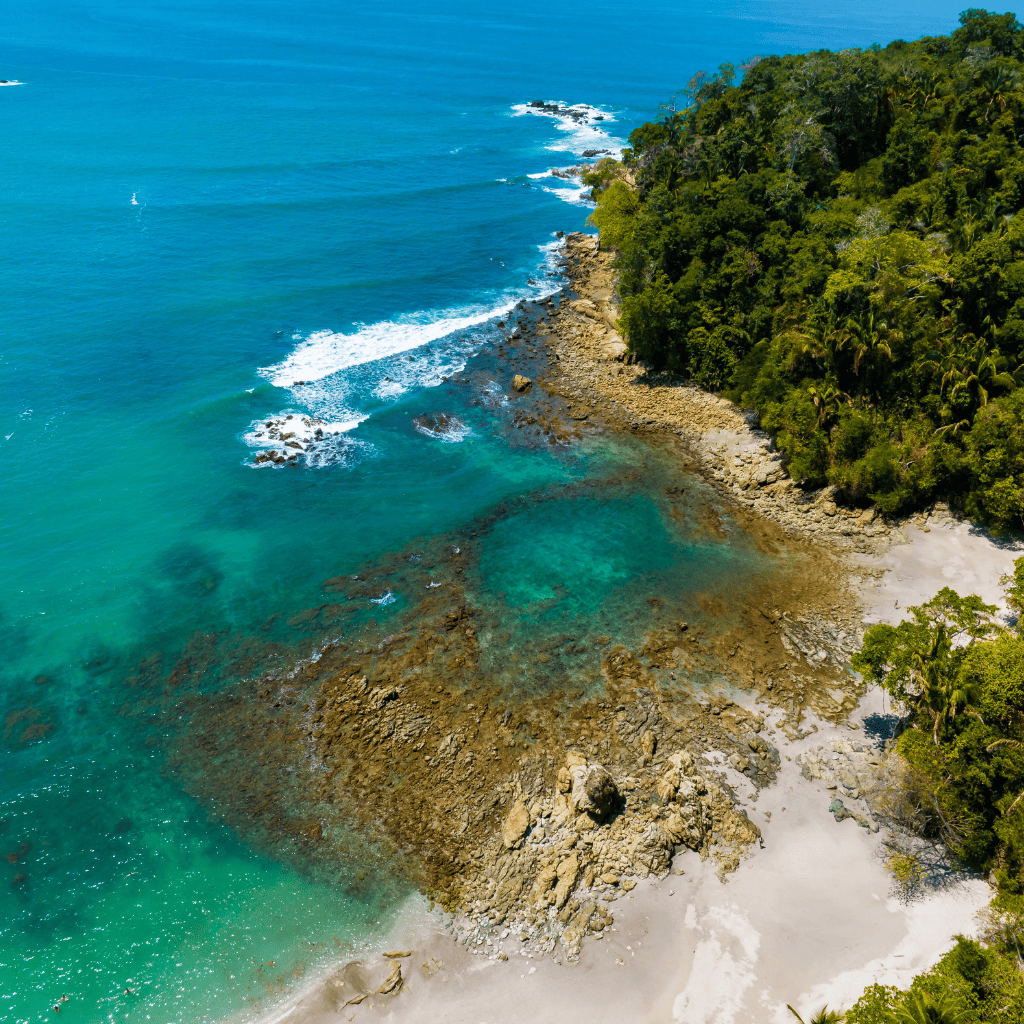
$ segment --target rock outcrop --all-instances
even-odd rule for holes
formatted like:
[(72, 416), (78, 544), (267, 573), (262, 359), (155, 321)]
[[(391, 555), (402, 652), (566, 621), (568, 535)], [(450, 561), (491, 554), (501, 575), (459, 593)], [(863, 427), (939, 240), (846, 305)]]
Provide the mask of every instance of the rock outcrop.
[(651, 779), (658, 799), (650, 803), (622, 797), (639, 789), (635, 776), (616, 782), (605, 767), (569, 750), (549, 792), (538, 794), (528, 809), (524, 798), (516, 798), (503, 824), (502, 843), (490, 845), (482, 860), (483, 875), (466, 879), (462, 900), (485, 925), (509, 927), (522, 933), (539, 927), (549, 945), (559, 941), (570, 958), (577, 956), (584, 935), (599, 932), (609, 923), (606, 915), (595, 916), (596, 901), (630, 889), (634, 879), (667, 873), (677, 849), (690, 847), (704, 857), (715, 856), (723, 870), (735, 869), (744, 850), (758, 839), (761, 831), (737, 808), (731, 793), (697, 764), (687, 751), (678, 751), (662, 761), (660, 774)]

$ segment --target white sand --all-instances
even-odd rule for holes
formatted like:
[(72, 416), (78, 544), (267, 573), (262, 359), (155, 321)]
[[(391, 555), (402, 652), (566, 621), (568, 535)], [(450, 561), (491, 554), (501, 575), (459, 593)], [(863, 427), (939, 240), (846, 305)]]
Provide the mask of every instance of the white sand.
[(931, 518), (925, 527), (907, 525), (901, 528), (907, 542), (894, 545), (885, 556), (862, 561), (866, 565), (886, 572), (877, 585), (867, 585), (863, 594), (866, 606), (865, 622), (898, 622), (905, 617), (907, 607), (927, 601), (946, 585), (964, 596), (974, 594), (1006, 611), (999, 579), (1004, 574), (1012, 572), (1014, 560), (1024, 554), (1024, 544), (1013, 538), (995, 538), (968, 523)]
[[(784, 1006), (789, 1001), (805, 1016), (825, 1004), (846, 1010), (872, 982), (904, 987), (952, 946), (955, 934), (973, 934), (975, 915), (992, 897), (988, 885), (980, 879), (960, 879), (907, 905), (892, 897), (893, 886), (882, 861), (885, 833), (871, 834), (850, 819), (837, 824), (827, 810), (831, 795), (823, 783), (800, 776), (796, 755), (833, 737), (860, 738), (865, 734), (819, 724), (816, 735), (788, 744), (780, 730), (770, 737), (785, 757), (778, 782), (747, 808), (763, 832), (764, 848), (754, 852), (724, 884), (693, 852), (676, 858), (686, 875), (641, 882), (633, 892), (612, 904), (615, 928), (599, 941), (587, 940), (578, 966), (522, 958), (511, 940), (504, 945), (511, 958), (504, 962), (475, 957), (436, 928), (428, 914), (408, 915), (391, 938), (393, 945), (416, 950), (403, 964), (406, 990), (388, 1004), (374, 1007), (369, 999), (338, 1014), (336, 1000), (321, 986), (276, 1016), (280, 1024), (309, 1024), (339, 1020), (461, 1024), (507, 1024), (672, 1022), (676, 1024), (777, 1024), (793, 1020)], [(944, 585), (997, 603), (1002, 596), (998, 581), (1023, 549), (996, 541), (967, 525), (932, 521), (927, 528), (905, 527), (908, 540), (866, 565), (886, 571), (882, 579), (865, 587), (866, 621), (900, 621), (907, 606), (925, 601)], [(884, 710), (879, 690), (870, 692), (855, 717)], [(753, 791), (745, 779), (730, 771), (730, 781), (748, 801)], [(432, 956), (444, 968), (428, 976), (421, 966)]]
[[(785, 746), (781, 732), (772, 737), (787, 756), (777, 785), (762, 794), (749, 811), (762, 828), (765, 843), (724, 883), (692, 852), (676, 858), (687, 874), (642, 882), (633, 893), (612, 903), (616, 929), (602, 941), (587, 941), (578, 966), (521, 958), (510, 941), (508, 962), (473, 957), (421, 918), (415, 927), (408, 920), (392, 938), (394, 946), (415, 949), (413, 956), (402, 961), (407, 989), (386, 1006), (348, 1006), (341, 1020), (461, 1024), (677, 1022), (681, 1024), (781, 1024), (789, 1019), (786, 1002), (810, 1013), (824, 1003), (847, 1009), (871, 982), (904, 986), (952, 946), (955, 933), (972, 934), (974, 916), (992, 896), (985, 882), (967, 878), (908, 906), (891, 897), (892, 884), (881, 860), (884, 833), (873, 835), (849, 819), (837, 824), (828, 811), (830, 795), (823, 782), (804, 780), (794, 759), (800, 751), (836, 736), (862, 735), (819, 725), (819, 733)], [(333, 1004), (315, 995), (279, 1018), (282, 1024), (311, 1024), (339, 1018)], [(420, 966), (432, 956), (445, 968), (428, 978)], [(879, 710), (877, 691), (860, 713)], [(751, 793), (745, 779), (737, 791)]]

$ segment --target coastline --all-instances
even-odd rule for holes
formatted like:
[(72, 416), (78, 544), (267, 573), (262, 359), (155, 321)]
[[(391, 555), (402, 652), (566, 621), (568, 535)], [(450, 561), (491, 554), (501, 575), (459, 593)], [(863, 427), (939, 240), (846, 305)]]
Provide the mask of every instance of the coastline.
[[(683, 847), (652, 872), (636, 871), (628, 892), (616, 882), (582, 894), (611, 913), (594, 929), (572, 916), (538, 943), (536, 931), (518, 938), (514, 906), (502, 910), (497, 929), (467, 911), (465, 889), (448, 913), (432, 907), (388, 938), (402, 958), (369, 958), (343, 966), (308, 985), (274, 1014), (274, 1024), (310, 1024), (327, 1019), (474, 1022), (552, 1021), (583, 1013), (588, 1020), (671, 1020), (689, 1024), (724, 1024), (747, 1019), (782, 1022), (790, 1001), (803, 1013), (825, 1002), (846, 1008), (872, 982), (905, 986), (951, 947), (954, 933), (972, 934), (974, 916), (992, 897), (988, 883), (942, 866), (913, 899), (898, 891), (884, 864), (889, 833), (874, 822), (866, 778), (879, 775), (884, 752), (886, 709), (879, 690), (849, 689), (839, 702), (785, 698), (761, 679), (753, 662), (742, 672), (732, 713), (770, 736), (778, 768), (759, 786), (735, 769), (720, 751), (722, 737), (701, 736), (707, 767), (734, 797), (734, 812), (753, 823), (754, 846), (724, 861)], [(623, 365), (610, 322), (610, 297), (592, 271), (606, 272), (608, 260), (577, 258), (590, 236), (569, 236), (566, 252), (573, 290), (604, 302), (601, 323), (576, 299), (547, 307), (523, 336), (548, 346), (548, 374), (535, 377), (539, 393), (566, 402), (565, 417), (663, 436), (771, 537), (835, 566), (835, 589), (821, 603), (836, 611), (835, 594), (846, 593), (846, 625), (856, 618), (858, 628), (818, 666), (812, 644), (785, 645), (804, 671), (843, 665), (863, 626), (874, 621), (898, 621), (907, 603), (927, 599), (944, 584), (993, 599), (1018, 549), (952, 518), (941, 508), (897, 525), (846, 513), (832, 502), (832, 490), (804, 496), (786, 479), (765, 438), (730, 403), (668, 381), (648, 383), (637, 369)], [(551, 824), (541, 791), (520, 797), (489, 825), (492, 840), (509, 847), (509, 821), (520, 817), (511, 834)], [(838, 787), (832, 759), (861, 770), (865, 795), (838, 783), (852, 820), (836, 820), (829, 809)], [(500, 858), (486, 860), (483, 876), (510, 877)], [(755, 634), (788, 635), (780, 619)], [(467, 863), (468, 894), (482, 873)], [(572, 274), (574, 258), (589, 275)]]
[(597, 236), (576, 233), (566, 236), (563, 257), (574, 298), (562, 303), (552, 318), (552, 327), (538, 330), (547, 339), (552, 357), (549, 375), (540, 383), (588, 415), (598, 412), (619, 429), (635, 432), (670, 431), (705, 476), (733, 501), (764, 519), (780, 525), (788, 534), (827, 541), (831, 549), (869, 554), (887, 550), (896, 528), (873, 511), (836, 506), (834, 486), (804, 493), (789, 477), (767, 434), (756, 428), (754, 413), (737, 408), (732, 402), (665, 374), (650, 374), (644, 366), (624, 362), (626, 346), (614, 327), (618, 316), (615, 291), (614, 254), (599, 247)]
[[(850, 820), (837, 822), (829, 812), (834, 785), (803, 770), (810, 752), (848, 749), (851, 742), (882, 755), (883, 746), (868, 728), (887, 711), (879, 690), (872, 688), (851, 717), (852, 727), (813, 720), (809, 736), (779, 743), (781, 769), (775, 784), (743, 802), (761, 829), (764, 845), (724, 880), (692, 851), (677, 855), (668, 874), (643, 880), (615, 905), (615, 925), (599, 941), (588, 942), (573, 966), (513, 948), (508, 962), (474, 957), (443, 928), (436, 911), (424, 913), (415, 924), (388, 937), (394, 947), (408, 952), (401, 993), (379, 997), (371, 993), (388, 978), (389, 961), (372, 958), (334, 972), (308, 987), (273, 1016), (274, 1024), (319, 1024), (335, 1019), (464, 1024), (511, 1024), (583, 1019), (599, 1024), (626, 1020), (694, 1024), (784, 1023), (791, 1002), (805, 1017), (823, 1004), (847, 1009), (871, 983), (907, 987), (914, 976), (934, 965), (953, 944), (955, 934), (975, 935), (974, 918), (993, 895), (987, 881), (940, 866), (923, 890), (909, 897), (898, 890), (885, 866), (887, 832), (872, 833)], [(892, 566), (871, 594), (863, 593), (866, 605), (877, 614), (905, 587)], [(922, 538), (913, 538), (893, 549), (899, 557), (912, 553)], [(936, 574), (916, 581), (924, 593), (936, 583)], [(989, 556), (994, 546), (983, 537), (974, 543)]]

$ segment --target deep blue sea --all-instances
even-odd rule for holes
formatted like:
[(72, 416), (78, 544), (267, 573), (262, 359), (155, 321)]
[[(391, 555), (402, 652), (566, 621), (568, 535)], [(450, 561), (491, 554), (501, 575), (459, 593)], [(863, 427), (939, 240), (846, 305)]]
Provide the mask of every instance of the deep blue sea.
[[(24, 83), (0, 89), (0, 462), (0, 1020), (25, 1023), (51, 1016), (54, 1000), (66, 993), (62, 1020), (187, 1022), (259, 1015), (337, 952), (374, 944), (397, 915), (421, 910), (397, 885), (355, 886), (300, 869), (220, 823), (168, 765), (161, 727), (143, 721), (139, 679), (163, 680), (186, 664), (212, 688), (264, 664), (306, 652), (330, 631), (297, 613), (323, 603), (322, 581), (469, 523), (501, 503), (546, 494), (505, 520), (480, 557), (493, 599), (518, 625), (504, 640), (513, 645), (557, 617), (626, 622), (633, 581), (735, 572), (738, 553), (710, 553), (673, 535), (655, 498), (621, 489), (603, 499), (574, 497), (573, 485), (636, 465), (637, 448), (608, 436), (563, 453), (512, 443), (501, 422), (502, 381), (453, 386), (496, 341), (496, 323), (518, 299), (554, 291), (555, 231), (582, 230), (589, 210), (577, 186), (546, 174), (594, 149), (614, 150), (698, 70), (773, 52), (856, 46), (953, 30), (960, 4), (923, 0), (880, 2), (535, 3), (260, 0), (142, 2), (6, 0), (0, 15), (0, 77)], [(326, 435), (292, 466), (255, 465), (269, 423), (288, 417), (297, 436)], [(441, 411), (460, 416), (464, 429), (443, 437), (416, 427), (414, 416)], [(581, 123), (528, 111), (535, 99), (588, 106)], [(400, 592), (365, 610), (383, 630), (404, 605)]]

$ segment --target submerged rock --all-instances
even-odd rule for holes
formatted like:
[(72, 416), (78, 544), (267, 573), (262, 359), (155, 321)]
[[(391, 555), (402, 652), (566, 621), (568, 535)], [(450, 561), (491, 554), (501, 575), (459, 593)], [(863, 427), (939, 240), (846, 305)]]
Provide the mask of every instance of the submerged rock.
[(413, 418), (413, 424), (420, 432), (435, 436), (449, 436), (461, 434), (465, 431), (466, 427), (465, 423), (457, 417), (446, 413), (429, 413)]

